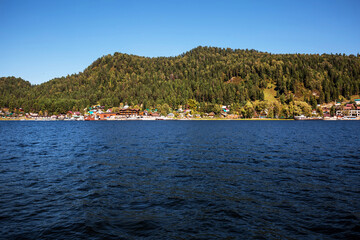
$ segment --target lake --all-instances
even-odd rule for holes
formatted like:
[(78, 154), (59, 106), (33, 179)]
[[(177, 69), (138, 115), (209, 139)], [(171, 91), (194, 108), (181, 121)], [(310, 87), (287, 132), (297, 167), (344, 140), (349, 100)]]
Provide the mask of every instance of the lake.
[(360, 121), (124, 121), (62, 122), (0, 121), (0, 238), (9, 239), (23, 238), (30, 239), (254, 239), (360, 239)]

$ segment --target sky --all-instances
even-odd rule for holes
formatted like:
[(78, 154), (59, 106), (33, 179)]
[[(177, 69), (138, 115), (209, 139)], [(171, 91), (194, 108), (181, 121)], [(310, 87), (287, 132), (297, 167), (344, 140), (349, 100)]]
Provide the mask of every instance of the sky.
[(239, 49), (255, 49), (261, 51), (275, 53), (333, 53), (358, 54), (360, 50), (360, 0), (314, 0), (260, 1), (223, 0), (219, 1), (205, 0), (167, 0), (163, 1), (109, 0), (0, 0), (0, 77), (11, 76), (20, 77), (34, 84), (40, 84), (56, 77), (60, 77), (80, 72), (101, 56), (118, 52), (150, 57), (165, 56), (176, 56), (198, 46), (209, 46)]

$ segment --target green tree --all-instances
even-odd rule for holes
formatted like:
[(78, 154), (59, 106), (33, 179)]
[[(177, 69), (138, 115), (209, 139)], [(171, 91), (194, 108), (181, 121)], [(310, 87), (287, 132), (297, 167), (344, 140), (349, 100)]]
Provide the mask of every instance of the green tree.
[(334, 106), (331, 106), (330, 111), (330, 116), (333, 117), (335, 116), (336, 110)]

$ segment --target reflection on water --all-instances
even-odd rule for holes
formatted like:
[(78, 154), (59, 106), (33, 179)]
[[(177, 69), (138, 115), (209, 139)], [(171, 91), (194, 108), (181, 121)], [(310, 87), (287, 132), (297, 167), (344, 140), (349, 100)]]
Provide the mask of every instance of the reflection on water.
[(234, 121), (122, 121), (118, 122), (0, 122), (1, 143), (0, 148), (0, 236), (9, 239), (24, 237), (31, 239), (48, 238), (123, 239), (200, 239), (237, 238), (292, 239), (314, 238), (339, 239), (360, 237), (360, 144), (360, 122)]

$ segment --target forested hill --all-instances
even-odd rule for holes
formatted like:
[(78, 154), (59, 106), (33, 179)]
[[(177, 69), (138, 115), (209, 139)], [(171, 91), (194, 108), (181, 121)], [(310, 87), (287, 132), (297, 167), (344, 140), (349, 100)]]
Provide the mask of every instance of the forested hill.
[(161, 57), (153, 58), (117, 53), (99, 58), (81, 73), (54, 79), (39, 85), (30, 86), (28, 82), (11, 77), (0, 79), (0, 107), (21, 107), (28, 111), (46, 110), (50, 112), (62, 113), (71, 110), (78, 110), (97, 103), (106, 106), (117, 106), (121, 103), (127, 103), (131, 105), (142, 105), (146, 108), (167, 104), (174, 109), (192, 99), (204, 104), (245, 105), (247, 101), (266, 100), (270, 97), (285, 105), (294, 100), (304, 101), (311, 104), (329, 102), (343, 97), (348, 98), (352, 95), (359, 95), (360, 85), (360, 56), (348, 55), (275, 54), (266, 53), (253, 50), (238, 50), (209, 47), (198, 47), (176, 57)]

